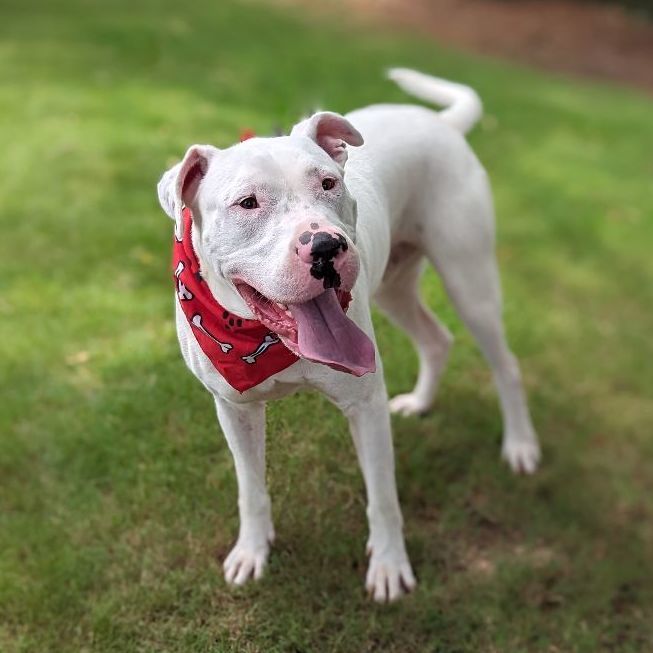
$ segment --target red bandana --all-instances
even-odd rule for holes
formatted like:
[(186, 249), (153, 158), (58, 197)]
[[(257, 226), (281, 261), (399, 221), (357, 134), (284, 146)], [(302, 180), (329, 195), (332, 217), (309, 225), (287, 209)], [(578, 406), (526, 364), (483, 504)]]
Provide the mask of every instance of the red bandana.
[(183, 235), (181, 242), (174, 237), (173, 256), (173, 267), (177, 297), (197, 342), (202, 350), (222, 377), (239, 392), (243, 392), (259, 384), (271, 376), (285, 369), (297, 361), (298, 357), (283, 345), (278, 336), (256, 320), (244, 319), (230, 313), (217, 302), (200, 274), (199, 263), (193, 249), (191, 236), (192, 216), (190, 209), (184, 208), (182, 213)]

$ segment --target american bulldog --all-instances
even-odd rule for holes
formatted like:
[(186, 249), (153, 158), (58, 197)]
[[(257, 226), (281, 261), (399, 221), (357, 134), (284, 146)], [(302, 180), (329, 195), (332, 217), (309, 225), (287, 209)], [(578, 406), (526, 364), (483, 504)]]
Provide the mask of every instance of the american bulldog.
[[(445, 108), (440, 111), (409, 104), (378, 104), (343, 115), (321, 111), (295, 125), (288, 136), (250, 139), (222, 150), (209, 145), (191, 145), (182, 161), (164, 174), (157, 188), (162, 208), (175, 222), (176, 325), (182, 353), (188, 367), (214, 397), (218, 418), (234, 458), (238, 482), (240, 526), (237, 542), (223, 564), (227, 582), (239, 585), (262, 576), (274, 535), (270, 501), (265, 482), (265, 402), (309, 387), (323, 392), (348, 418), (366, 489), (369, 523), (367, 589), (376, 601), (392, 601), (417, 584), (406, 552), (395, 482), (390, 413), (419, 414), (431, 408), (453, 336), (420, 299), (419, 282), (425, 262), (435, 267), (456, 309), (478, 343), (491, 368), (499, 396), (504, 423), (502, 455), (515, 472), (533, 473), (541, 454), (529, 414), (517, 361), (507, 344), (502, 321), (501, 292), (496, 260), (493, 204), (487, 174), (463, 136), (481, 118), (482, 104), (473, 89), (407, 69), (392, 69), (387, 75), (407, 93)], [(370, 312), (372, 301), (411, 337), (419, 356), (419, 374), (414, 390), (388, 400)]]

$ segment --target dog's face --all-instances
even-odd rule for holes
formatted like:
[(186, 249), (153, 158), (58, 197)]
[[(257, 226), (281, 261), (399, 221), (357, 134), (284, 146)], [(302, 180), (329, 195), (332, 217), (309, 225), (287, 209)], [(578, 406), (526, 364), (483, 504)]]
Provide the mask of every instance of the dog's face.
[(280, 335), (287, 347), (301, 355), (355, 373), (369, 371), (367, 362), (338, 365), (337, 349), (362, 347), (360, 339), (347, 323), (355, 327), (344, 315), (359, 271), (359, 258), (356, 248), (356, 204), (343, 181), (347, 145), (362, 145), (362, 137), (344, 117), (329, 113), (319, 113), (295, 126), (289, 137), (254, 138), (224, 150), (208, 146), (192, 146), (183, 161), (165, 174), (159, 185), (159, 197), (164, 210), (178, 222), (177, 233), (181, 234), (179, 222), (182, 204), (191, 208), (196, 229), (194, 245), (204, 276), (222, 291), (236, 293), (242, 298), (253, 315), (272, 331)]

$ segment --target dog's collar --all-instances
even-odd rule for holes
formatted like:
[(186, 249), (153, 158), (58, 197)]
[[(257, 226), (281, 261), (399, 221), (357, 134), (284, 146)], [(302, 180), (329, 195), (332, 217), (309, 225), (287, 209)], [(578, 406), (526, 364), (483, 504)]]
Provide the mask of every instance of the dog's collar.
[(271, 376), (285, 369), (297, 361), (298, 357), (283, 345), (278, 336), (256, 320), (245, 319), (232, 314), (221, 306), (210, 291), (207, 284), (201, 277), (199, 263), (192, 245), (192, 213), (188, 207), (182, 210), (182, 238), (174, 237), (173, 252), (173, 268), (177, 299), (198, 344), (213, 366), (228, 383), (241, 393), (259, 384)]

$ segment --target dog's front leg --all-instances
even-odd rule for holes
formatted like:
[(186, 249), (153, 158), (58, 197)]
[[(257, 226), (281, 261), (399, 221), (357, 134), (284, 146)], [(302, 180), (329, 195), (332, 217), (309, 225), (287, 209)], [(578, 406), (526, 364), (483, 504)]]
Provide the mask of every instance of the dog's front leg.
[(381, 386), (370, 401), (358, 403), (346, 410), (357, 454), (364, 478), (368, 501), (367, 513), (370, 531), (367, 547), (370, 561), (366, 579), (366, 588), (376, 601), (383, 602), (396, 600), (404, 591), (412, 591), (416, 583), (406, 551), (403, 534), (403, 520), (398, 500), (395, 481), (394, 458), (386, 390)]
[(249, 403), (241, 406), (217, 397), (216, 402), (218, 418), (233, 456), (237, 475), (240, 524), (238, 540), (224, 562), (224, 571), (226, 582), (241, 585), (252, 576), (256, 579), (261, 578), (269, 553), (269, 546), (274, 538), (270, 501), (265, 482), (265, 403)]

